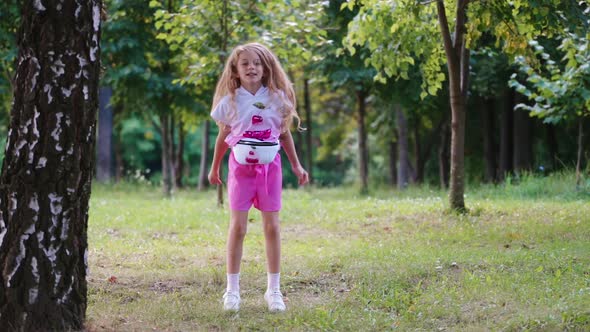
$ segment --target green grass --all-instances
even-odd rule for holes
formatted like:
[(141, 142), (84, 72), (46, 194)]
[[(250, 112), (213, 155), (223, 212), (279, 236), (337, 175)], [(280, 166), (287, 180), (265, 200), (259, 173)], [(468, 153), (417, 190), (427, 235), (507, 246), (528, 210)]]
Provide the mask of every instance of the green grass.
[(590, 329), (590, 195), (587, 187), (575, 190), (571, 176), (561, 174), (544, 178), (526, 177), (517, 184), (468, 188), (466, 200), (470, 213), (460, 215), (446, 212), (446, 193), (429, 188), (411, 188), (405, 192), (382, 190), (362, 197), (352, 188), (289, 190), (284, 192), (284, 207), (281, 214), (283, 243), (282, 286), (288, 300), (288, 311), (281, 314), (268, 314), (262, 299), (266, 284), (264, 244), (259, 213), (251, 212), (242, 268), (242, 309), (238, 314), (221, 311), (221, 299), (225, 286), (225, 239), (229, 215), (227, 210), (215, 207), (215, 193), (180, 192), (171, 199), (162, 199), (158, 188), (125, 185), (93, 187), (89, 226), (89, 282), (88, 331), (332, 330), (337, 331), (413, 330), (432, 331), (547, 331), (560, 330), (582, 331)]

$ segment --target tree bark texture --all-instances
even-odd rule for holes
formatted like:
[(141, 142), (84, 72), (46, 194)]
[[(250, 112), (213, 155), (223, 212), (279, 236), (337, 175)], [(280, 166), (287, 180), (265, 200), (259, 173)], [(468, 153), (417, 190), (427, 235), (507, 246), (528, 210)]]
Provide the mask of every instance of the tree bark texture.
[(366, 94), (363, 89), (359, 89), (356, 94), (357, 98), (358, 116), (358, 130), (359, 140), (358, 145), (359, 157), (359, 172), (361, 184), (361, 193), (368, 193), (368, 160), (369, 156), (367, 144), (367, 135), (365, 126), (366, 110), (366, 102), (365, 104)]
[(100, 0), (81, 1), (65, 0), (61, 1), (23, 1), (22, 22), (18, 37), (18, 52), (13, 103), (5, 157), (0, 178), (0, 326), (3, 331), (58, 331), (83, 329), (87, 306), (87, 230), (89, 202), (95, 159), (96, 119), (98, 108), (98, 85), (100, 66), (100, 16), (102, 4)]

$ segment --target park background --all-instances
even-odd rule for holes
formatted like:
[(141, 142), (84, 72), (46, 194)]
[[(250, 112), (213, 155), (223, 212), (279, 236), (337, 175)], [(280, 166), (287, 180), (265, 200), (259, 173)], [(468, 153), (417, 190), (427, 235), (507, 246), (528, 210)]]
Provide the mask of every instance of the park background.
[[(164, 330), (271, 328), (334, 330), (432, 329), (583, 330), (590, 324), (588, 305), (588, 201), (590, 189), (588, 158), (589, 61), (588, 4), (556, 1), (471, 1), (465, 28), (467, 46), (454, 49), (469, 55), (455, 74), (448, 71), (449, 58), (440, 31), (437, 5), (445, 3), (452, 30), (457, 6), (468, 2), (434, 1), (160, 1), (105, 1), (106, 20), (102, 22), (100, 109), (98, 118), (96, 173), (90, 210), (91, 276), (89, 280), (89, 327), (98, 330), (141, 330), (146, 327)], [(217, 208), (206, 179), (217, 127), (208, 119), (213, 91), (225, 58), (236, 44), (257, 40), (273, 49), (294, 83), (302, 125), (307, 130), (293, 133), (301, 161), (312, 177), (311, 186), (299, 190), (286, 162), (284, 166), (287, 207), (284, 212), (286, 240), (285, 286), (294, 307), (286, 316), (261, 316), (262, 303), (255, 299), (264, 270), (258, 226), (253, 216), (249, 246), (252, 254), (244, 283), (258, 286), (245, 295), (256, 305), (239, 316), (224, 316), (216, 306), (223, 283), (223, 251), (227, 212)], [(4, 145), (9, 126), (19, 10), (15, 0), (1, 4), (0, 57), (0, 136)], [(457, 74), (470, 78), (463, 91), (465, 120), (457, 124), (465, 130), (462, 196), (467, 209), (448, 201), (451, 163), (451, 112), (449, 77)]]
[[(211, 3), (204, 1), (183, 2), (105, 1), (109, 19), (103, 23), (102, 48), (101, 107), (98, 132), (97, 176), (99, 181), (145, 180), (156, 185), (164, 184), (164, 192), (185, 186), (203, 189), (208, 186), (206, 177), (217, 127), (209, 118), (212, 95), (225, 58), (235, 45), (254, 40), (264, 43), (276, 52), (295, 85), (298, 99), (298, 111), (306, 131), (293, 132), (300, 158), (312, 176), (312, 183), (319, 186), (358, 185), (363, 192), (370, 185), (402, 188), (412, 183), (448, 187), (450, 155), (451, 121), (446, 62), (433, 6), (417, 5), (427, 12), (424, 17), (394, 12), (367, 1), (361, 15), (374, 15), (375, 24), (359, 25), (359, 8), (344, 2), (270, 2), (263, 6), (248, 1)], [(529, 5), (536, 14), (523, 23), (506, 21), (504, 26), (494, 24), (493, 10), (475, 2), (471, 7), (478, 18), (468, 22), (470, 37), (477, 46), (471, 50), (468, 101), (465, 120), (465, 177), (467, 183), (498, 183), (524, 173), (544, 175), (557, 171), (576, 169), (579, 152), (583, 169), (590, 135), (582, 135), (587, 126), (587, 63), (584, 34), (575, 38), (541, 6)], [(15, 35), (19, 20), (17, 7), (8, 2), (3, 9), (1, 98), (0, 135), (6, 137), (11, 102), (10, 83), (16, 51)], [(566, 88), (543, 67), (536, 68), (548, 78), (534, 86), (536, 72), (524, 72), (528, 65), (544, 66), (538, 59), (555, 62), (564, 77), (571, 66), (580, 72)], [(410, 26), (420, 20), (423, 27), (414, 27), (411, 32), (393, 32), (394, 27)], [(296, 179), (286, 170), (285, 184), (293, 187)], [(529, 91), (513, 87), (528, 80)], [(538, 108), (529, 114), (530, 109), (514, 109), (519, 104)], [(528, 46), (536, 33), (541, 44)], [(549, 23), (555, 24), (547, 32), (537, 30)], [(520, 54), (531, 57), (526, 60), (514, 61)], [(538, 105), (525, 96), (539, 97)], [(534, 51), (542, 46), (546, 47), (535, 57)], [(543, 105), (553, 106), (541, 112)], [(411, 38), (422, 41), (413, 44)]]

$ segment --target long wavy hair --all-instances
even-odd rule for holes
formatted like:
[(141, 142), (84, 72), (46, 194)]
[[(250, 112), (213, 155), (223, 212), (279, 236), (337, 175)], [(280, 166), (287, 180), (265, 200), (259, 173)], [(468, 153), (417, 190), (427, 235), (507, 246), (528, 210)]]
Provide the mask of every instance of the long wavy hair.
[(277, 96), (282, 99), (282, 103), (283, 107), (279, 110), (282, 116), (281, 132), (288, 131), (294, 118), (297, 119), (297, 128), (301, 131), (300, 120), (296, 110), (296, 96), (291, 82), (282, 67), (277, 57), (266, 47), (259, 43), (248, 43), (234, 48), (227, 60), (223, 71), (218, 81), (213, 100), (213, 110), (224, 96), (229, 96), (233, 106), (232, 109), (236, 113), (235, 101), (236, 91), (241, 85), (237, 68), (239, 55), (246, 50), (257, 54), (260, 59), (263, 66), (263, 71), (262, 84), (269, 89), (271, 96)]

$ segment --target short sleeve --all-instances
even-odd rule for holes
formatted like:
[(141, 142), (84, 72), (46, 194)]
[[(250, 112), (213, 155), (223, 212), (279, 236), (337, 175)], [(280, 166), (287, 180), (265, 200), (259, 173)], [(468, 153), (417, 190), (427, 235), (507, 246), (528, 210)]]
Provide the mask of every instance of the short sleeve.
[(228, 99), (229, 98), (225, 97), (221, 99), (221, 100), (212, 111), (210, 115), (217, 123), (221, 123), (226, 125), (230, 125), (229, 112), (229, 108)]

